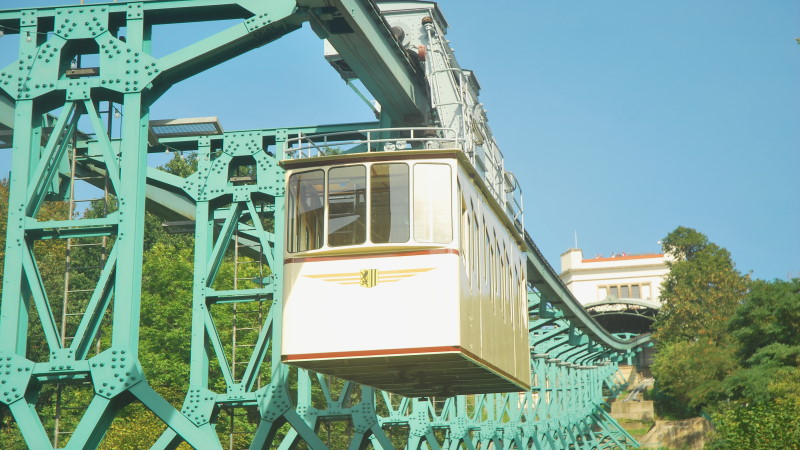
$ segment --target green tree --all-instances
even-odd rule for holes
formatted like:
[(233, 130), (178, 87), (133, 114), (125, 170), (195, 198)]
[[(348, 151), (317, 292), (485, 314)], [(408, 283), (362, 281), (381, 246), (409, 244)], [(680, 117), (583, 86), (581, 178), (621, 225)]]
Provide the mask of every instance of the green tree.
[(800, 398), (781, 398), (774, 402), (746, 405), (734, 403), (723, 408), (712, 416), (716, 426), (716, 430), (707, 444), (707, 448), (736, 450), (741, 449), (761, 450), (784, 449), (800, 449), (800, 416), (797, 412), (800, 408)]
[(728, 331), (736, 342), (737, 350), (736, 356), (742, 368), (725, 379), (726, 388), (730, 393), (732, 398), (744, 403), (763, 403), (772, 402), (780, 398), (795, 398), (800, 392), (800, 348), (800, 279), (794, 279), (789, 281), (777, 280), (770, 282), (759, 280), (754, 282), (749, 294), (728, 322)]
[(730, 320), (727, 328), (737, 346), (736, 357), (741, 368), (728, 375), (723, 383), (730, 401), (720, 405), (713, 415), (717, 431), (712, 438), (710, 447), (728, 449), (751, 448), (756, 449), (797, 448), (800, 441), (800, 375), (800, 279), (793, 280), (755, 281), (749, 294), (739, 306)]
[(770, 282), (758, 280), (752, 284), (750, 291), (743, 304), (739, 306), (728, 324), (728, 329), (740, 345), (738, 356), (750, 366), (769, 361), (782, 365), (793, 365), (800, 355), (800, 278), (789, 281), (777, 280)]
[(727, 331), (727, 321), (742, 301), (748, 289), (748, 278), (737, 271), (728, 251), (710, 242), (705, 235), (691, 228), (678, 227), (663, 239), (663, 249), (668, 258), (669, 273), (663, 282), (660, 298), (662, 305), (653, 327), (658, 350), (651, 368), (659, 386), (660, 392), (670, 397), (669, 401), (662, 401), (661, 409), (671, 404), (670, 415), (687, 416), (697, 414), (701, 409), (729, 397), (722, 380), (739, 370), (739, 363), (735, 355), (735, 343)]
[(669, 263), (670, 271), (662, 286), (662, 308), (653, 328), (659, 351), (651, 368), (661, 392), (669, 397), (661, 404), (669, 406), (672, 415), (692, 415), (704, 410), (711, 413), (717, 429), (708, 445), (712, 448), (738, 449), (797, 448), (799, 424), (800, 392), (800, 280), (751, 281), (737, 272), (728, 251), (708, 241), (705, 235), (689, 228), (679, 227), (664, 239), (664, 250), (672, 259)]
[(727, 399), (728, 393), (722, 381), (740, 367), (730, 349), (705, 341), (681, 341), (666, 345), (660, 349), (651, 368), (657, 381), (660, 394), (665, 394), (672, 397), (670, 407), (658, 406), (664, 414), (681, 418), (696, 416), (703, 407)]
[(662, 306), (654, 324), (654, 338), (662, 345), (677, 342), (703, 339), (716, 344), (723, 344), (728, 335), (725, 331), (727, 320), (732, 314), (747, 292), (749, 279), (737, 271), (728, 251), (708, 241), (707, 237), (693, 229), (684, 227), (678, 227), (663, 239), (663, 250), (671, 258), (667, 263), (670, 271), (662, 284), (660, 299)]

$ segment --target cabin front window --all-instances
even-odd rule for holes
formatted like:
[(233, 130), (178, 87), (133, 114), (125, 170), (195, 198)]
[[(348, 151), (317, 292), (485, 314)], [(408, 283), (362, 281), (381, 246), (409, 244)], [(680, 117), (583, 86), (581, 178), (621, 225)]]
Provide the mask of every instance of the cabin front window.
[(373, 243), (403, 243), (408, 241), (410, 237), (409, 178), (409, 169), (407, 164), (376, 164), (371, 166), (370, 181), (370, 189), (371, 227), (370, 238)]
[(366, 168), (362, 165), (331, 168), (329, 172), (328, 191), (328, 245), (333, 246), (342, 246), (362, 244), (366, 241)]
[[(334, 166), (323, 170), (312, 170), (290, 174), (287, 191), (287, 251), (293, 253), (316, 250), (325, 247), (356, 246), (366, 244), (397, 244), (413, 242), (423, 244), (450, 244), (454, 236), (452, 168), (446, 163), (421, 163), (411, 164), (394, 162), (365, 165)], [(466, 228), (473, 227), (468, 218)], [(465, 257), (469, 258), (469, 251), (465, 249)]]
[(289, 222), (287, 227), (289, 232), (288, 247), (289, 252), (299, 252), (317, 249), (322, 247), (323, 243), (324, 180), (324, 173), (321, 169), (307, 172), (293, 174), (289, 179), (288, 198), (287, 206)]
[(453, 234), (452, 225), (452, 208), (451, 199), (452, 195), (451, 174), (451, 166), (444, 164), (415, 164), (414, 169), (414, 239), (421, 243), (451, 243)]

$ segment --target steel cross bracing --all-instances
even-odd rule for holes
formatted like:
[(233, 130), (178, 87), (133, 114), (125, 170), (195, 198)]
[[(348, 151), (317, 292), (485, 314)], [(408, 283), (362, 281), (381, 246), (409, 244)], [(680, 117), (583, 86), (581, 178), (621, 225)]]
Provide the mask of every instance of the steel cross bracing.
[[(461, 396), (445, 399), (407, 399), (283, 365), (279, 361), (280, 335), (284, 175), (277, 163), (285, 140), (298, 135), (364, 129), (364, 124), (241, 132), (164, 143), (198, 152), (198, 171), (184, 179), (145, 167), (147, 151), (163, 151), (163, 147), (148, 145), (149, 107), (175, 83), (299, 28), (309, 20), (317, 33), (331, 41), (382, 105), (389, 118), (380, 124), (415, 124), (428, 113), (424, 83), (393, 38), (374, 3), (364, 0), (317, 1), (185, 0), (136, 2), (0, 11), (0, 25), (6, 34), (19, 33), (19, 59), (0, 72), (0, 88), (13, 102), (13, 151), (0, 325), (0, 402), (10, 410), (30, 448), (51, 448), (53, 440), (36, 408), (37, 395), (47, 383), (90, 384), (94, 396), (65, 445), (69, 448), (96, 448), (121, 408), (137, 400), (163, 421), (166, 429), (154, 447), (171, 448), (183, 440), (196, 448), (221, 448), (215, 428), (221, 409), (242, 407), (256, 412), (250, 448), (290, 448), (303, 440), (311, 449), (327, 448), (324, 430), (331, 421), (347, 421), (353, 426), (349, 448), (394, 448), (399, 441), (408, 448), (510, 448), (624, 447), (636, 444), (604, 411), (604, 399), (620, 386), (612, 382), (618, 360), (636, 351), (647, 339), (620, 340), (606, 333), (579, 307), (530, 240), (528, 272), (534, 387), (528, 393)], [(195, 249), (190, 372), (184, 406), (179, 412), (150, 387), (138, 357), (144, 212), (146, 207), (169, 218), (193, 219)], [(90, 282), (90, 295), (70, 341), (57, 325), (53, 311), (61, 306), (44, 284), (35, 249), (44, 241), (107, 238), (109, 252)], [(269, 311), (252, 344), (252, 352), (241, 374), (231, 366), (211, 310), (225, 303), (265, 302)], [(81, 153), (80, 172), (102, 174), (115, 205), (103, 217), (40, 219), (42, 207), (67, 199), (75, 177), (69, 167)], [(158, 59), (150, 55), (152, 25), (237, 18), (241, 22), (211, 37)], [(266, 268), (256, 287), (228, 289), (215, 284), (223, 258), (235, 238), (261, 248), (249, 256)], [(50, 352), (46, 360), (28, 360), (28, 339), (34, 333), (43, 335)], [(111, 319), (111, 338), (97, 355), (89, 356), (107, 314)], [(230, 183), (229, 168), (247, 164), (255, 180)], [(211, 362), (219, 366), (225, 392), (209, 390)], [(116, 136), (107, 124), (114, 111), (122, 111)], [(98, 54), (98, 67), (83, 67), (80, 56)], [(90, 124), (89, 137), (78, 132), (78, 122)], [(283, 424), (290, 424), (287, 435), (276, 434)]]

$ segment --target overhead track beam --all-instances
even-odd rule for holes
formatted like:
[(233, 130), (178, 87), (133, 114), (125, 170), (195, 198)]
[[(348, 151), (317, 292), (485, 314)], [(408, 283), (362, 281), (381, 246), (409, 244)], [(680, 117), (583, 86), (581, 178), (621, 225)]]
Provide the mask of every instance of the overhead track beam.
[(430, 110), (430, 101), (423, 75), (413, 65), (405, 51), (391, 33), (390, 27), (372, 0), (298, 0), (298, 4), (308, 8), (312, 28), (320, 37), (329, 41), (364, 85), (381, 105), (381, 110), (390, 117), (393, 126), (412, 126), (424, 124)]

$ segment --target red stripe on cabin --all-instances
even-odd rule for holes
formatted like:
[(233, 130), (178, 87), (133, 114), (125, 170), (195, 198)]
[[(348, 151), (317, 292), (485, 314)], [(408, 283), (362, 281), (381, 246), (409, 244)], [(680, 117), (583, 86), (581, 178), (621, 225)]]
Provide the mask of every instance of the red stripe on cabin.
[(386, 257), (413, 256), (424, 255), (449, 254), (460, 255), (459, 250), (455, 249), (448, 248), (444, 249), (440, 249), (416, 251), (404, 252), (365, 254), (342, 256), (328, 256), (292, 258), (287, 258), (284, 260), (284, 264), (320, 261), (333, 261), (359, 259), (379, 258)]
[(359, 357), (386, 356), (425, 353), (457, 352), (461, 351), (460, 347), (454, 346), (441, 346), (437, 347), (404, 348), (398, 349), (369, 350), (359, 351), (332, 352), (320, 353), (311, 353), (295, 355), (284, 355), (282, 361), (290, 361), (312, 359), (329, 359)]

